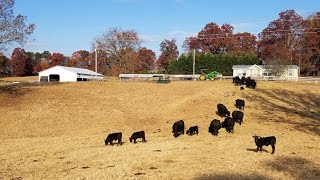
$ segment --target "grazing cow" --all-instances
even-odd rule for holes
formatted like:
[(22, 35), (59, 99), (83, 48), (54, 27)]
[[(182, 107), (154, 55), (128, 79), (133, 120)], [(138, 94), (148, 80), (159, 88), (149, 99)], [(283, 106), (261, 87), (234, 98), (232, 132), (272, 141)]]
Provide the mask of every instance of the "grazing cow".
[(243, 121), (244, 113), (241, 111), (233, 111), (232, 113), (232, 117), (235, 123), (236, 122), (238, 122), (241, 126), (241, 124)]
[(233, 82), (236, 86), (241, 85), (241, 78), (240, 80), (239, 76), (237, 76), (233, 78)]
[(241, 79), (240, 84), (243, 85), (245, 84), (245, 80), (246, 78), (245, 77), (241, 77)]
[(173, 135), (176, 139), (179, 135), (184, 134), (184, 121), (182, 120), (180, 120), (174, 123), (172, 129), (173, 129), (172, 133), (173, 131)]
[(248, 78), (246, 78), (245, 84), (247, 88), (250, 88), (255, 89), (256, 88), (256, 84), (255, 80), (250, 78), (249, 76)]
[(240, 87), (240, 90), (244, 90), (244, 87)]
[(240, 111), (241, 109), (244, 110), (245, 105), (245, 101), (240, 99), (236, 99), (238, 100), (235, 100), (235, 107), (237, 107)]
[(221, 124), (221, 127), (227, 129), (225, 130), (229, 133), (233, 132), (232, 133), (234, 132), (234, 128), (235, 122), (233, 119), (233, 118), (228, 117), (226, 118), (225, 119)]
[(262, 146), (267, 146), (271, 145), (272, 147), (272, 153), (271, 153), (272, 155), (275, 151), (276, 137), (274, 136), (266, 137), (262, 137), (255, 135), (253, 137), (255, 141), (255, 143), (257, 147), (257, 153), (260, 148), (260, 152), (262, 152)]
[(145, 131), (140, 131), (138, 132), (134, 132), (130, 138), (129, 137), (130, 142), (134, 141), (134, 143), (136, 143), (136, 139), (141, 138), (142, 140), (142, 142), (146, 142), (145, 135)]
[(190, 135), (197, 134), (198, 136), (198, 126), (193, 126), (189, 128), (190, 129), (186, 131), (186, 134)]
[(215, 119), (213, 120), (212, 120), (209, 127), (209, 131), (212, 135), (217, 136), (218, 136), (218, 133), (220, 132), (218, 132), (221, 127), (221, 124), (219, 120)]
[(122, 143), (122, 133), (120, 132), (116, 132), (118, 133), (113, 133), (108, 135), (105, 141), (105, 145), (108, 145), (109, 142), (111, 146), (112, 145), (113, 145), (112, 141), (116, 141), (116, 140), (118, 141), (118, 145), (121, 145)]
[(230, 110), (229, 112), (226, 107), (222, 104), (218, 104), (217, 107), (218, 111), (217, 112), (218, 115), (222, 117), (227, 117), (228, 116), (229, 118), (230, 114)]

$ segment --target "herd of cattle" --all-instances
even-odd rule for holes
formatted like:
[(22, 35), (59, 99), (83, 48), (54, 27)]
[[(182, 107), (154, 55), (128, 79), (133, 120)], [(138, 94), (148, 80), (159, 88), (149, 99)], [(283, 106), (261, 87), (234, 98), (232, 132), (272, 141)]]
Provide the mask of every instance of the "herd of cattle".
[[(244, 78), (246, 77), (239, 78), (239, 76), (237, 76), (233, 78), (233, 83), (237, 86), (245, 85), (248, 89), (249, 88), (255, 89), (256, 88), (256, 84), (257, 84), (255, 80), (250, 78), (251, 77)], [(240, 90), (243, 90), (243, 87), (241, 87)]]
[[(221, 117), (225, 117), (224, 121), (220, 123), (220, 120), (216, 119), (212, 120), (209, 126), (208, 131), (210, 133), (214, 136), (218, 136), (219, 130), (224, 127), (228, 133), (233, 133), (234, 129), (235, 123), (239, 123), (240, 126), (243, 122), (244, 114), (243, 112), (245, 107), (245, 101), (241, 99), (235, 99), (235, 107), (239, 109), (234, 111), (230, 115), (230, 111), (226, 108), (226, 106), (220, 103), (217, 106), (217, 110), (216, 114)], [(257, 151), (262, 151), (262, 146), (267, 146), (272, 145), (272, 155), (275, 151), (276, 138), (274, 136), (266, 137), (262, 137), (255, 135), (253, 137), (257, 147)], [(233, 83), (237, 86), (246, 85), (247, 89), (248, 88), (256, 89), (256, 83), (254, 79), (250, 79), (250, 77), (244, 78), (243, 76), (241, 79), (237, 76), (233, 79)], [(174, 123), (172, 127), (172, 132), (174, 137), (176, 138), (184, 133), (185, 127), (183, 120), (179, 120)], [(111, 141), (118, 141), (118, 145), (122, 145), (122, 133), (120, 132), (109, 134), (105, 140), (105, 144), (108, 145), (108, 144), (113, 145)], [(145, 135), (145, 131), (141, 131), (137, 132), (134, 132), (128, 141), (136, 143), (136, 140), (140, 138), (142, 139), (142, 142), (146, 142)], [(198, 126), (191, 126), (186, 132), (186, 134), (191, 135), (198, 134), (199, 130)], [(242, 87), (239, 89), (241, 90), (244, 88)]]
[[(221, 124), (220, 120), (215, 119), (211, 121), (209, 128), (209, 132), (214, 136), (218, 136), (219, 130), (219, 129), (224, 128), (225, 128), (228, 133), (232, 133), (236, 122), (240, 124), (240, 126), (243, 121), (244, 113), (240, 110), (244, 110), (245, 105), (245, 101), (238, 98), (235, 102), (235, 107), (237, 107), (240, 111), (236, 110), (232, 112), (232, 116), (230, 116), (230, 112), (226, 107), (226, 106), (222, 104), (218, 104), (217, 107), (217, 114), (222, 117), (225, 117), (225, 119)], [(184, 128), (185, 128), (183, 120), (179, 120), (173, 124), (172, 130), (174, 138), (175, 137), (177, 137), (184, 133)], [(197, 134), (198, 134), (198, 126), (194, 126), (189, 128), (186, 133), (190, 135)]]

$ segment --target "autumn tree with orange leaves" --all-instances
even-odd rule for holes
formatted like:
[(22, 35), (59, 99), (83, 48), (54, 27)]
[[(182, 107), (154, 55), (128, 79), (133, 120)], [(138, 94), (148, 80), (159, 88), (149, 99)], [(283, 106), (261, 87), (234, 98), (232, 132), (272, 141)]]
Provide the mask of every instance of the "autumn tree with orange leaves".
[(80, 68), (85, 68), (87, 69), (90, 65), (91, 67), (91, 60), (93, 59), (90, 59), (90, 54), (89, 52), (84, 50), (79, 50), (81, 51), (77, 51), (73, 53), (68, 64), (70, 66)]
[(263, 30), (259, 35), (258, 52), (260, 57), (267, 63), (274, 61), (282, 62), (284, 64), (298, 64), (298, 58), (299, 51), (302, 47), (301, 46), (301, 42), (303, 31), (303, 21), (302, 17), (293, 10), (287, 10), (279, 14), (279, 18), (269, 23), (268, 27)]
[(226, 53), (237, 53), (235, 54), (244, 53), (256, 53), (256, 37), (252, 34), (246, 32), (242, 33), (233, 34), (234, 27), (228, 24), (224, 24), (220, 26), (213, 22), (206, 25), (198, 34), (196, 37), (192, 37), (186, 38), (185, 43), (184, 41), (184, 46), (187, 51), (194, 50), (198, 52), (209, 52), (213, 54)]
[(152, 51), (152, 50), (145, 48), (140, 48), (138, 52), (138, 58), (139, 60), (138, 67), (139, 65), (138, 69), (139, 71), (152, 70), (155, 68), (156, 57), (155, 52)]
[(173, 61), (177, 59), (179, 55), (179, 52), (176, 44), (176, 40), (175, 39), (169, 40), (166, 39), (161, 42), (160, 47), (161, 54), (157, 61), (157, 65), (158, 69), (162, 70), (166, 70), (169, 64)]
[[(124, 31), (118, 28), (113, 28), (104, 33), (96, 38), (95, 39), (93, 45), (92, 44), (93, 50), (97, 45), (97, 49), (106, 53), (106, 57), (102, 61), (104, 61), (104, 65), (107, 66), (108, 71), (106, 73), (109, 75), (117, 75), (121, 73), (136, 73), (139, 69), (138, 50), (141, 45), (141, 41), (138, 36), (137, 32), (133, 30), (126, 30)], [(101, 61), (99, 58), (98, 61)]]
[(15, 48), (12, 53), (11, 58), (11, 63), (10, 61), (11, 67), (11, 74), (14, 76), (23, 76), (27, 74), (28, 70), (27, 68), (29, 67), (28, 65), (30, 60), (27, 55), (24, 49), (20, 48)]
[(301, 53), (303, 57), (301, 61), (302, 70), (303, 71), (307, 71), (305, 72), (309, 74), (307, 75), (319, 75), (320, 67), (320, 12), (316, 12), (305, 20), (304, 36), (302, 52)]

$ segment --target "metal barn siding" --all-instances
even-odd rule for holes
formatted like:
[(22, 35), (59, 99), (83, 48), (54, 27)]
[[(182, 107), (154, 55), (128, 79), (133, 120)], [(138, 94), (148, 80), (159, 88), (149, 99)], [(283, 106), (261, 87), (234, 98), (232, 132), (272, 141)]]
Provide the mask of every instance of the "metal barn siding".
[(96, 73), (90, 70), (86, 69), (69, 67), (61, 66), (55, 66), (48, 69), (39, 72), (39, 81), (45, 81), (46, 79), (50, 81), (50, 79), (53, 80), (58, 79), (60, 83), (61, 82), (75, 82), (79, 80), (84, 80), (88, 81), (93, 80), (102, 80), (104, 76), (102, 74)]

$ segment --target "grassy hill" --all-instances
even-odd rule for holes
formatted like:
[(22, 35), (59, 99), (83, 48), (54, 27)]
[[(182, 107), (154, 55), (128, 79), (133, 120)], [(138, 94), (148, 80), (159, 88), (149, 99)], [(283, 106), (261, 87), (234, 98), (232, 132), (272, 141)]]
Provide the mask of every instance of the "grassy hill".
[[(43, 84), (4, 84), (0, 86), (0, 178), (8, 179), (21, 177), (25, 179), (162, 179), (291, 179), (320, 178), (320, 84), (300, 84), (292, 82), (258, 82), (256, 90), (247, 89), (241, 91), (229, 81), (199, 82), (173, 82), (169, 84), (161, 84), (146, 82), (113, 82), (88, 82)], [(222, 128), (218, 137), (213, 137), (207, 130), (212, 119), (224, 120), (215, 114), (217, 103), (224, 103), (230, 111), (236, 110), (234, 103), (237, 98), (246, 100), (243, 125), (235, 124), (235, 133), (229, 134)], [(251, 135), (255, 134), (265, 136), (273, 135), (277, 137), (276, 152), (271, 156), (271, 146), (262, 148), (266, 151), (255, 153), (256, 146)], [(194, 125), (199, 125), (199, 135), (190, 136), (184, 135), (177, 138), (172, 137), (172, 123), (183, 118), (187, 128)], [(124, 144), (120, 146), (104, 146), (104, 140), (109, 133), (122, 131)], [(146, 130), (147, 143), (130, 144), (129, 138), (134, 131)]]

